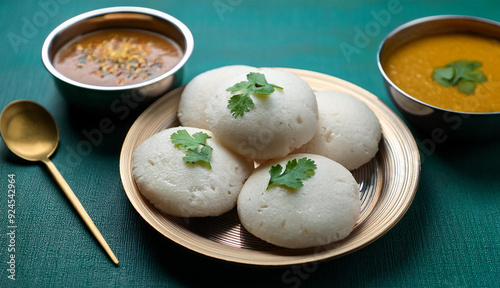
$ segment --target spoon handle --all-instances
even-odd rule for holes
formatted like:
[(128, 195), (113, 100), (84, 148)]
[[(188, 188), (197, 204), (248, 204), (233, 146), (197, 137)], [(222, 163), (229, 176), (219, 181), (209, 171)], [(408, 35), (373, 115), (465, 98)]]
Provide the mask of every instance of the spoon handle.
[(58, 183), (69, 200), (88, 228), (92, 233), (97, 240), (110, 257), (114, 264), (118, 265), (118, 260), (112, 251), (102, 235), (97, 228), (88, 214), (72, 190), (69, 186), (53, 163), (48, 159), (46, 159), (41, 161), (43, 161), (49, 169), (55, 179)]

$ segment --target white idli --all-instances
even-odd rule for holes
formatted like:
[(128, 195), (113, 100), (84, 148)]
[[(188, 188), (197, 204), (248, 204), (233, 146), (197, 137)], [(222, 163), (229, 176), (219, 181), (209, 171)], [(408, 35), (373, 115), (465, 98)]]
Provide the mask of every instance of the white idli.
[(381, 126), (378, 119), (371, 109), (360, 100), (350, 95), (344, 93), (331, 91), (320, 91), (315, 93), (318, 105), (319, 119), (319, 123), (315, 135), (307, 144), (300, 148), (297, 152), (317, 154), (327, 157), (341, 164), (349, 170), (353, 170), (358, 168), (368, 162), (376, 155), (381, 137)]
[[(280, 160), (273, 160), (260, 166), (253, 172), (245, 183), (238, 197), (237, 208), (241, 223), (249, 232), (261, 239), (278, 246), (289, 248), (304, 248), (329, 244), (347, 237), (352, 231), (359, 218), (361, 203), (359, 191), (359, 186), (350, 172), (341, 165), (323, 156), (310, 154), (292, 154)], [(297, 189), (292, 189), (280, 186), (271, 186), (269, 190), (266, 190), (270, 178), (269, 169), (279, 163), (284, 169), (288, 160), (299, 159), (304, 157), (314, 160), (317, 167), (313, 176), (303, 181), (303, 186)]]
[[(213, 134), (209, 131), (201, 129), (188, 127), (176, 127), (164, 130), (150, 137), (137, 147), (134, 153), (133, 164), (133, 173), (135, 181), (141, 193), (159, 210), (167, 214), (184, 217), (218, 216), (232, 209), (235, 205), (237, 197), (244, 182), (253, 170), (253, 164), (241, 157), (233, 153), (216, 141)], [(206, 144), (213, 148), (210, 164), (212, 168), (208, 170), (207, 165), (193, 164), (184, 162), (185, 151), (175, 147), (170, 138), (172, 134), (184, 128), (191, 136), (197, 132), (204, 132), (213, 138), (206, 139)]]
[(221, 83), (234, 76), (256, 70), (256, 68), (254, 67), (243, 65), (229, 65), (209, 70), (198, 75), (191, 80), (186, 86), (181, 94), (178, 110), (178, 117), (182, 126), (191, 127), (195, 127), (209, 130), (209, 126), (206, 122), (205, 111), (207, 103), (214, 97), (215, 90)]
[(318, 109), (314, 93), (309, 85), (299, 77), (289, 72), (271, 68), (261, 68), (258, 72), (264, 74), (267, 82), (283, 88), (283, 90), (277, 88), (271, 95), (250, 95), (255, 105), (249, 112), (235, 118), (228, 107), (228, 101), (234, 95), (226, 89), (241, 81), (247, 81), (247, 74), (241, 74), (228, 80), (218, 88), (214, 99), (207, 105), (206, 116), (210, 129), (222, 143), (237, 153), (247, 158), (257, 160), (263, 160), (283, 157), (310, 140), (313, 136), (318, 124)]

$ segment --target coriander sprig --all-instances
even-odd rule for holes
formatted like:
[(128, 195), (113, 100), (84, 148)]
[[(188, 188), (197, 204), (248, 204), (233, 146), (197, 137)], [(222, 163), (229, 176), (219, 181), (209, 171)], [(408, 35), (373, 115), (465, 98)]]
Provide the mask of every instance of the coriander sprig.
[(252, 72), (247, 75), (247, 81), (242, 81), (226, 89), (226, 91), (234, 93), (241, 92), (234, 95), (228, 100), (228, 106), (234, 118), (245, 115), (243, 113), (249, 112), (255, 105), (250, 95), (269, 95), (273, 93), (277, 89), (283, 90), (283, 88), (267, 82), (265, 75), (260, 73)]
[[(208, 164), (209, 169), (211, 169), (210, 161), (213, 149), (209, 146), (205, 144), (207, 139), (211, 138), (208, 134), (201, 132), (194, 133), (192, 136), (185, 130), (179, 130), (171, 135), (171, 139), (174, 146), (182, 150), (186, 151), (186, 156), (182, 157), (185, 163), (195, 163), (200, 161)], [(200, 145), (203, 146), (199, 149), (198, 149)]]
[(303, 186), (302, 180), (308, 179), (315, 174), (314, 170), (318, 167), (313, 160), (303, 157), (304, 158), (298, 159), (289, 160), (286, 165), (285, 171), (282, 174), (283, 167), (279, 164), (272, 166), (269, 171), (271, 177), (270, 178), (268, 185), (266, 189), (267, 190), (273, 185), (280, 185), (295, 189)]
[(469, 61), (462, 59), (449, 63), (447, 66), (443, 67), (436, 68), (433, 73), (433, 79), (437, 82), (445, 86), (455, 86), (462, 92), (466, 94), (472, 94), (475, 92), (476, 84), (477, 83), (485, 82), (487, 79), (483, 72), (476, 69), (482, 66), (482, 63), (478, 61)]

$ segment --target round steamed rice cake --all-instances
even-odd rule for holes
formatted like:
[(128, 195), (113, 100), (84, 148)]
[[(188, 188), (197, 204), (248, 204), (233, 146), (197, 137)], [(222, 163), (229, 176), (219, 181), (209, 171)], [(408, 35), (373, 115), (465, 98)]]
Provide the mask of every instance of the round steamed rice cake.
[[(244, 185), (238, 197), (237, 208), (241, 223), (253, 235), (275, 245), (288, 248), (304, 248), (323, 245), (343, 239), (349, 235), (359, 218), (361, 203), (358, 184), (350, 172), (341, 165), (323, 156), (310, 154), (292, 154), (280, 160), (273, 160), (258, 167), (250, 176)], [(303, 181), (303, 186), (297, 189), (292, 189), (280, 186), (273, 186), (268, 190), (266, 190), (270, 178), (269, 169), (276, 164), (285, 167), (288, 160), (299, 159), (304, 157), (314, 160), (317, 167), (313, 176)]]
[[(183, 217), (192, 217), (215, 216), (220, 215), (230, 210), (235, 206), (237, 197), (244, 182), (253, 170), (253, 164), (232, 152), (217, 142), (212, 133), (206, 130), (188, 127), (174, 127), (162, 131), (150, 137), (137, 147), (134, 153), (133, 164), (133, 175), (140, 192), (159, 210), (167, 214)], [(206, 144), (213, 148), (210, 164), (212, 168), (208, 170), (207, 165), (185, 163), (183, 159), (185, 152), (175, 147), (170, 138), (172, 134), (184, 128), (191, 136), (197, 132), (204, 132), (213, 138), (206, 139)]]
[(350, 95), (344, 93), (332, 91), (321, 91), (315, 93), (318, 104), (319, 120), (319, 125), (313, 138), (306, 144), (297, 151), (298, 152), (317, 154), (327, 157), (341, 164), (349, 170), (353, 170), (368, 162), (376, 155), (381, 137), (381, 126), (376, 116), (370, 108), (360, 100)]
[(255, 106), (242, 116), (234, 117), (228, 107), (228, 101), (234, 94), (225, 90), (242, 81), (247, 81), (247, 74), (242, 74), (234, 77), (221, 84), (217, 90), (215, 97), (207, 106), (206, 115), (210, 129), (222, 143), (237, 153), (249, 159), (264, 160), (283, 157), (309, 141), (313, 136), (318, 124), (318, 109), (314, 93), (309, 85), (299, 77), (289, 72), (271, 68), (262, 68), (257, 71), (265, 75), (267, 82), (283, 88), (283, 90), (277, 88), (271, 95), (250, 95)]
[(227, 79), (243, 73), (247, 73), (257, 69), (253, 67), (244, 65), (229, 65), (209, 70), (198, 75), (191, 80), (186, 86), (181, 95), (178, 110), (178, 117), (182, 126), (191, 127), (195, 127), (209, 130), (209, 127), (206, 121), (205, 111), (207, 103), (213, 98), (216, 88)]

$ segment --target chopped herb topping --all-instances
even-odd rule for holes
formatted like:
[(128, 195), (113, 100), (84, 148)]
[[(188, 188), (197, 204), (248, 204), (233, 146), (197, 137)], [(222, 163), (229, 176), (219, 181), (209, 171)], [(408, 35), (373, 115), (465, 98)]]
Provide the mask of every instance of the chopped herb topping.
[(455, 61), (448, 64), (447, 66), (443, 67), (436, 68), (433, 73), (433, 79), (437, 82), (445, 86), (455, 86), (462, 92), (466, 94), (474, 94), (477, 83), (485, 82), (487, 79), (483, 72), (476, 69), (482, 66), (482, 63), (478, 61), (468, 61), (463, 59), (461, 60)]
[(275, 165), (270, 168), (269, 172), (271, 176), (270, 180), (266, 189), (267, 190), (273, 185), (280, 185), (295, 189), (303, 186), (302, 180), (308, 179), (315, 174), (314, 170), (318, 167), (313, 160), (304, 157), (300, 159), (294, 159), (287, 162), (286, 167), (284, 172), (282, 174), (283, 167), (279, 164)]
[[(196, 163), (200, 161), (208, 164), (209, 169), (211, 169), (210, 161), (213, 149), (210, 146), (206, 145), (206, 139), (212, 138), (208, 134), (201, 132), (194, 133), (192, 136), (185, 130), (179, 130), (171, 135), (171, 139), (174, 146), (186, 152), (186, 156), (182, 157), (185, 163)], [(201, 145), (200, 149), (197, 148)]]
[(77, 68), (82, 68), (88, 63), (92, 62), (99, 64), (98, 69), (92, 72), (102, 78), (108, 75), (113, 75), (118, 77), (117, 84), (122, 84), (127, 79), (137, 79), (144, 80), (153, 74), (152, 70), (160, 68), (163, 64), (163, 58), (158, 56), (152, 60), (150, 56), (152, 49), (152, 42), (138, 43), (134, 37), (123, 37), (115, 36), (109, 40), (105, 40), (95, 43), (91, 43), (85, 45), (78, 44), (75, 51), (81, 55), (78, 59)]
[(240, 92), (234, 95), (229, 99), (227, 108), (229, 108), (234, 118), (245, 115), (243, 113), (249, 112), (255, 105), (250, 95), (270, 95), (277, 89), (283, 90), (283, 88), (272, 84), (269, 84), (266, 79), (264, 74), (253, 72), (247, 74), (247, 81), (243, 81), (236, 84), (230, 87), (225, 90), (234, 93)]

